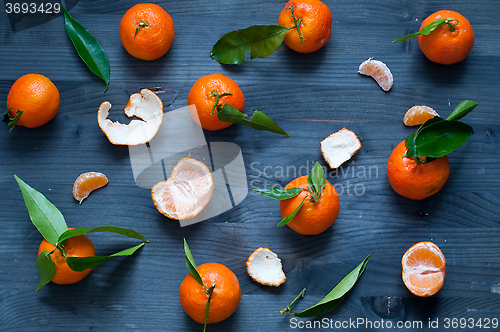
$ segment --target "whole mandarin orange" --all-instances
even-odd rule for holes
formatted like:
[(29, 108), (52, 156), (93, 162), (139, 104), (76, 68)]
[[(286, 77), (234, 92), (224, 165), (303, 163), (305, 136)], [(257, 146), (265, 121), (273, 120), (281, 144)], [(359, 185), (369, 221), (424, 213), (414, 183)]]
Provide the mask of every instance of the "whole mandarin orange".
[[(419, 164), (415, 158), (409, 158), (405, 156), (407, 149), (404, 141), (396, 145), (389, 158), (387, 164), (387, 172), (391, 186), (397, 193), (404, 197), (415, 200), (421, 200), (436, 194), (445, 184), (449, 176), (449, 162), (447, 156), (440, 157), (428, 163)], [(424, 157), (419, 159), (424, 163), (426, 158)]]
[[(217, 323), (226, 319), (234, 313), (241, 299), (241, 292), (239, 282), (236, 276), (230, 269), (223, 265), (218, 263), (208, 263), (198, 266), (198, 270), (203, 282), (206, 287), (214, 286), (212, 297), (209, 306), (207, 324)], [(182, 281), (179, 291), (180, 301), (183, 309), (192, 319), (201, 324), (205, 324), (205, 307), (209, 298), (205, 288), (198, 283), (190, 273)]]
[(120, 39), (124, 47), (128, 53), (137, 58), (150, 61), (158, 59), (166, 53), (170, 48), (174, 40), (175, 32), (173, 21), (169, 14), (161, 7), (155, 4), (149, 3), (135, 5), (126, 12), (120, 21), (119, 30)]
[(197, 80), (192, 87), (188, 95), (188, 103), (190, 113), (194, 120), (198, 122), (202, 128), (213, 131), (223, 129), (228, 127), (233, 124), (219, 120), (216, 114), (212, 114), (213, 107), (217, 99), (216, 94), (222, 95), (227, 93), (228, 95), (219, 98), (219, 105), (228, 104), (243, 112), (245, 101), (244, 95), (238, 85), (230, 78), (221, 74), (213, 74), (204, 76)]
[[(50, 259), (55, 263), (56, 269), (56, 273), (51, 281), (57, 284), (70, 284), (78, 282), (85, 278), (90, 273), (92, 269), (87, 269), (81, 272), (73, 271), (68, 265), (66, 261), (66, 257), (63, 256), (62, 252), (53, 245), (44, 239), (40, 244), (38, 253), (39, 255), (44, 251), (52, 252), (55, 248), (55, 251), (50, 255)], [(63, 249), (67, 257), (82, 257), (95, 256), (95, 248), (91, 240), (85, 235), (74, 237), (68, 239), (63, 246)]]
[(285, 44), (294, 51), (301, 53), (309, 53), (317, 51), (325, 45), (330, 38), (331, 34), (332, 15), (328, 6), (319, 0), (289, 0), (279, 15), (278, 24), (289, 28), (295, 26), (295, 22), (292, 16), (292, 8), (293, 8), (295, 19), (300, 22), (299, 27), (302, 37), (302, 42), (299, 33), (296, 29), (292, 29), (286, 32), (284, 40)]
[(446, 18), (454, 19), (449, 22), (454, 24), (459, 22), (453, 27), (446, 23), (441, 25), (428, 35), (418, 35), (419, 46), (426, 57), (430, 60), (437, 63), (447, 65), (457, 63), (465, 59), (473, 47), (474, 41), (474, 34), (470, 22), (463, 16), (455, 11), (445, 10), (440, 10), (427, 17), (422, 23), (420, 29), (439, 19)]
[(7, 108), (11, 108), (9, 114), (10, 118), (15, 118), (18, 110), (23, 112), (15, 124), (21, 126), (32, 128), (40, 127), (53, 119), (58, 111), (60, 103), (60, 96), (57, 87), (45, 76), (38, 74), (28, 74), (17, 79), (10, 89), (7, 99)]
[[(314, 201), (310, 198), (306, 198), (301, 208), (292, 220), (287, 223), (288, 226), (298, 233), (304, 235), (316, 235), (321, 233), (328, 229), (335, 221), (338, 215), (340, 207), (338, 195), (336, 189), (326, 180), (326, 185), (323, 189), (318, 201)], [(304, 190), (296, 196), (292, 198), (280, 201), (280, 208), (282, 219), (289, 215), (299, 206), (301, 202), (310, 192)], [(308, 176), (304, 175), (293, 180), (285, 186), (285, 189), (296, 188), (302, 188), (306, 189), (309, 185), (307, 180)]]

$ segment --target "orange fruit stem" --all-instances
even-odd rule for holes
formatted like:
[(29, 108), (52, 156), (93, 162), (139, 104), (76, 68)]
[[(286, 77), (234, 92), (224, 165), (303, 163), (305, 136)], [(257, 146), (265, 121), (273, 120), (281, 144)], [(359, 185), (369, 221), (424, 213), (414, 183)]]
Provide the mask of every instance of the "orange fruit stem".
[[(219, 99), (226, 96), (232, 96), (232, 94), (230, 93), (226, 93), (220, 94), (216, 91), (212, 91), (212, 96), (216, 96), (216, 100), (212, 107), (211, 115), (216, 114), (221, 111), (222, 105), (219, 104)], [(217, 112), (214, 111), (217, 109)]]
[(141, 22), (137, 24), (139, 24), (139, 28), (138, 26), (135, 32), (134, 37), (134, 38), (136, 37), (141, 27), (143, 27), (143, 28), (148, 26), (148, 23), (146, 22)]
[[(459, 20), (458, 20), (454, 18), (449, 18), (444, 22), (447, 23), (449, 28), (451, 32), (455, 31), (455, 26), (459, 24)], [(452, 21), (456, 21), (458, 23), (453, 24)]]
[(302, 21), (302, 18), (300, 18), (297, 20), (294, 13), (294, 6), (292, 5), (288, 7), (291, 11), (291, 14), (293, 19), (295, 23), (295, 27), (288, 28), (290, 29), (288, 30), (295, 28), (297, 29), (300, 39), (301, 42), (303, 42), (303, 38), (299, 27)]

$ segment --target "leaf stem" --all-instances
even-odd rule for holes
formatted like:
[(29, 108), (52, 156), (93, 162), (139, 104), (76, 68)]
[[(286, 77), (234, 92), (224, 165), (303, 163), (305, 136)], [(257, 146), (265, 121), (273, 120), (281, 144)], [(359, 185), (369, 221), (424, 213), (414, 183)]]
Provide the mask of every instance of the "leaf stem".
[[(226, 93), (220, 94), (216, 91), (212, 91), (211, 95), (216, 97), (216, 100), (213, 106), (212, 107), (211, 115), (217, 114), (217, 113), (221, 111), (222, 107), (223, 106), (219, 105), (219, 99), (226, 96), (232, 96), (232, 94), (230, 93)], [(217, 112), (215, 112), (215, 110), (217, 107)]]
[(58, 243), (57, 245), (56, 243), (56, 247), (51, 253), (55, 252), (56, 249), (60, 250), (63, 256), (63, 257), (67, 258), (68, 257), (62, 245)]
[[(450, 31), (453, 32), (455, 31), (455, 26), (459, 24), (459, 20), (454, 18), (446, 18), (448, 19), (444, 22), (447, 23)], [(454, 24), (450, 22), (454, 21), (458, 22)]]
[(9, 113), (12, 109), (12, 107), (11, 107), (4, 111), (4, 112), (2, 121), (5, 122), (10, 131), (14, 128), (17, 122), (20, 118), (23, 112), (24, 111), (18, 110), (16, 113), (16, 117), (14, 118), (10, 118)]
[(136, 37), (141, 27), (144, 28), (148, 26), (148, 23), (146, 22), (140, 22), (139, 25), (135, 31), (134, 38)]
[(295, 303), (297, 301), (301, 298), (303, 298), (306, 290), (306, 288), (304, 288), (291, 302), (285, 309), (280, 309), (280, 313), (283, 315), (287, 312), (291, 310), (291, 308)]
[(297, 20), (294, 13), (294, 6), (292, 5), (288, 8), (291, 9), (292, 18), (293, 18), (295, 24), (295, 28), (297, 29), (301, 42), (303, 42), (303, 39), (299, 26), (301, 24), (302, 20), (302, 18), (300, 18)]
[(206, 293), (209, 297), (206, 303), (205, 308), (205, 315), (204, 332), (206, 331), (206, 328), (208, 320), (208, 314), (210, 302), (212, 298), (213, 294), (213, 291), (215, 287), (215, 284), (211, 284), (213, 285), (209, 287), (204, 286), (206, 290)]

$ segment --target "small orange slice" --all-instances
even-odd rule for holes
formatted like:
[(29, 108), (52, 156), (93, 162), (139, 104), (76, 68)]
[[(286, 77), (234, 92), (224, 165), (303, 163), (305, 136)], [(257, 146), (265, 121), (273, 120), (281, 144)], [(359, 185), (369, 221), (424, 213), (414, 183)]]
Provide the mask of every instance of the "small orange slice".
[(78, 177), (74, 183), (73, 190), (73, 197), (81, 204), (84, 199), (87, 198), (90, 193), (91, 192), (104, 186), (108, 183), (108, 179), (104, 174), (97, 172), (88, 172), (82, 174)]
[(369, 59), (363, 62), (359, 67), (358, 72), (364, 75), (370, 76), (375, 79), (378, 84), (384, 91), (388, 91), (392, 88), (393, 84), (393, 76), (386, 64), (380, 61)]
[(421, 106), (417, 105), (410, 108), (406, 113), (404, 117), (403, 121), (405, 125), (410, 126), (420, 125), (424, 123), (428, 120), (434, 117), (440, 115), (436, 111), (431, 108), (427, 106)]
[(427, 297), (436, 294), (443, 286), (445, 275), (445, 258), (439, 247), (433, 243), (425, 240), (414, 245), (407, 250), (402, 259), (402, 279), (407, 288), (415, 295), (422, 297)]
[(151, 194), (155, 206), (160, 213), (172, 219), (181, 220), (192, 218), (199, 214), (209, 202), (213, 192), (214, 186), (211, 172), (205, 164), (193, 158), (182, 158), (173, 169), (169, 178), (165, 181), (160, 182), (153, 186)]

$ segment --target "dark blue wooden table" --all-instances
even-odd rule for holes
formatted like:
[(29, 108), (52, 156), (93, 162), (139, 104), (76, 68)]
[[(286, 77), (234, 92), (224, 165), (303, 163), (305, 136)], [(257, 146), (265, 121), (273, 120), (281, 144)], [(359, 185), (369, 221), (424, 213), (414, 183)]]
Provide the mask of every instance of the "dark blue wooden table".
[[(409, 1), (325, 0), (333, 14), (332, 37), (325, 47), (314, 54), (297, 54), (283, 45), (267, 59), (257, 59), (238, 66), (222, 66), (209, 57), (211, 46), (226, 32), (256, 24), (276, 24), (284, 1), (157, 1), (174, 19), (176, 34), (171, 50), (163, 57), (151, 63), (132, 58), (121, 45), (117, 29), (122, 15), (136, 2), (128, 1), (80, 1), (69, 12), (96, 36), (107, 53), (112, 67), (109, 91), (103, 94), (104, 84), (89, 71), (77, 55), (65, 31), (62, 17), (23, 31), (13, 32), (5, 11), (0, 11), (0, 104), (5, 106), (10, 87), (17, 78), (30, 72), (48, 76), (60, 90), (61, 104), (56, 118), (38, 129), (16, 128), (11, 132), (0, 130), (0, 198), (3, 206), (0, 220), (0, 331), (127, 331), (199, 331), (203, 329), (182, 311), (177, 292), (186, 272), (182, 239), (187, 238), (197, 263), (220, 262), (235, 272), (241, 284), (242, 300), (235, 314), (224, 322), (209, 326), (208, 331), (295, 331), (303, 324), (316, 324), (316, 330), (357, 330), (382, 331), (403, 322), (402, 331), (453, 330), (452, 322), (468, 321), (464, 330), (480, 331), (478, 324), (500, 318), (500, 193), (499, 144), (500, 122), (498, 116), (500, 37), (496, 21), (500, 11), (499, 1)], [(230, 142), (241, 148), (248, 187), (247, 197), (237, 206), (213, 218), (184, 228), (156, 212), (149, 191), (135, 184), (128, 147), (111, 145), (97, 124), (96, 115), (101, 101), (111, 101), (117, 120), (131, 93), (142, 87), (162, 87), (167, 91), (161, 95), (167, 113), (187, 105), (187, 94), (198, 77), (219, 72), (236, 80), (245, 95), (247, 114), (259, 109), (273, 118), (290, 134), (289, 138), (236, 125), (218, 132), (204, 132), (208, 143)], [(70, 227), (118, 226), (136, 229), (151, 241), (134, 256), (106, 261), (78, 284), (63, 286), (49, 284), (35, 293), (38, 277), (35, 261), (41, 236), (30, 222), (14, 173), (41, 192), (60, 209)], [(472, 99), (480, 105), (463, 120), (474, 128), (472, 139), (450, 155), (450, 178), (439, 194), (420, 202), (399, 197), (390, 187), (385, 168), (389, 154), (412, 130), (401, 123), (405, 111), (413, 105), (429, 105), (446, 117), (461, 100)], [(339, 190), (341, 209), (334, 226), (318, 236), (300, 236), (287, 227), (277, 228), (280, 216), (278, 203), (251, 191), (274, 185), (284, 185), (318, 161), (325, 166), (318, 142), (344, 127), (356, 132), (362, 144), (361, 150), (336, 173), (330, 172), (326, 177)], [(475, 30), (475, 46), (465, 61), (446, 67), (429, 62), (421, 53), (416, 39), (392, 45), (390, 40), (418, 30), (421, 20), (438, 9), (456, 10), (468, 18)], [(401, 257), (412, 244), (426, 239), (440, 246), (448, 262), (443, 290), (431, 298), (417, 298), (408, 291), (401, 280)], [(302, 288), (307, 287), (306, 297), (295, 306), (298, 311), (316, 303), (369, 254), (373, 254), (363, 276), (337, 309), (315, 319), (292, 319), (279, 313)], [(246, 273), (245, 260), (259, 246), (270, 247), (282, 260), (287, 282), (276, 289), (253, 282)], [(85, 171), (100, 171), (108, 176), (110, 183), (79, 205), (71, 195), (74, 180)], [(371, 78), (357, 74), (358, 64), (370, 57), (386, 62), (395, 77), (392, 91), (384, 93)], [(99, 254), (108, 254), (138, 243), (119, 236), (90, 234)]]

